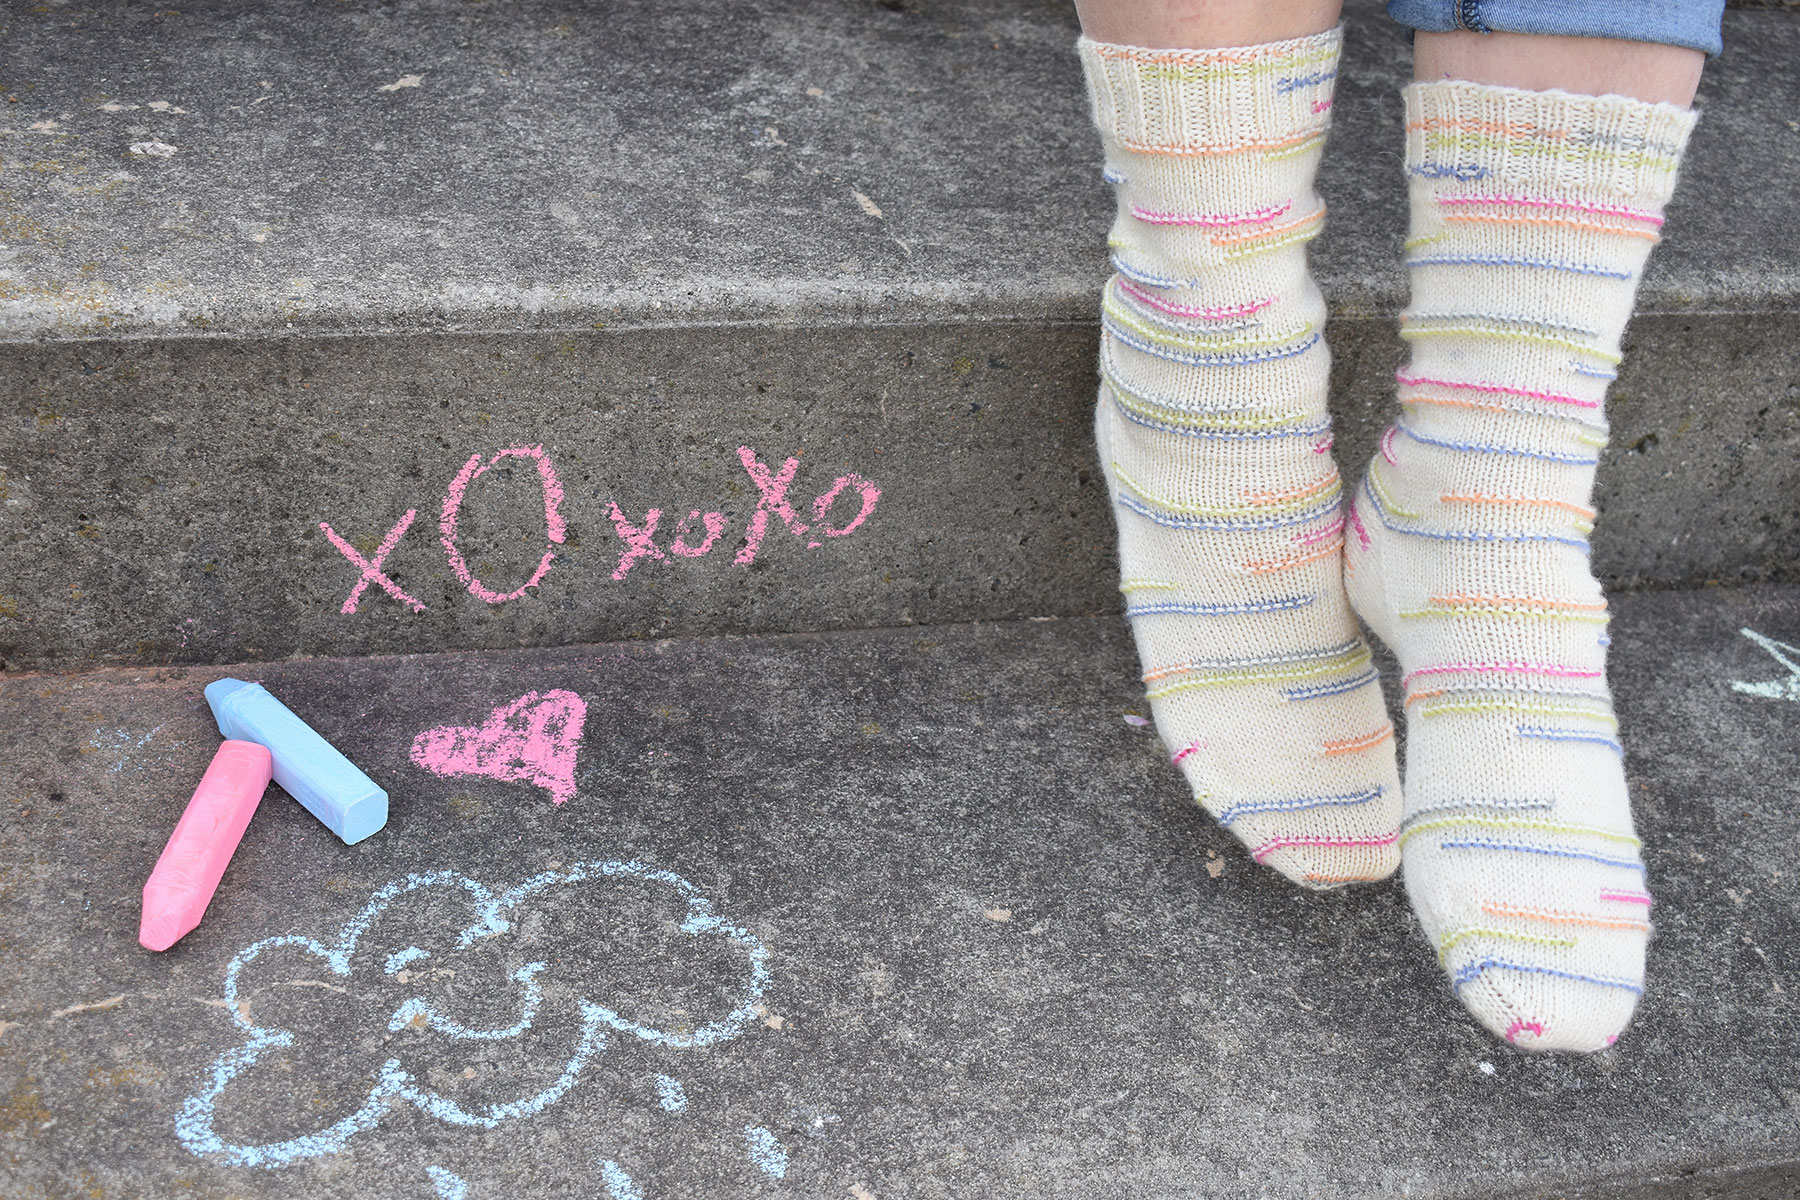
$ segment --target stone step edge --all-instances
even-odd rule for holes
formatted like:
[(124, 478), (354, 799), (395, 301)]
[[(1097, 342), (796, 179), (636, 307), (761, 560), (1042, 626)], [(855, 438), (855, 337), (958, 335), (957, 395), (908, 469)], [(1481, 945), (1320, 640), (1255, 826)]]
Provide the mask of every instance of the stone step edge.
[[(184, 323), (102, 325), (119, 317), (111, 313), (70, 323), (47, 306), (14, 305), (11, 317), (0, 304), (0, 346), (163, 340), (234, 340), (466, 334), (483, 335), (704, 330), (708, 329), (893, 328), (956, 325), (1098, 325), (1099, 283), (1083, 280), (1076, 290), (983, 298), (954, 287), (933, 291), (874, 289), (847, 300), (840, 290), (767, 303), (738, 294), (714, 311), (682, 310), (644, 303), (578, 302), (555, 306), (528, 303), (523, 293), (497, 317), (493, 308), (421, 315), (391, 309), (367, 311), (349, 307), (319, 309), (299, 321), (253, 320), (234, 326), (213, 324), (204, 313), (190, 314)], [(1751, 320), (1800, 312), (1800, 277), (1779, 288), (1673, 286), (1646, 293), (1635, 315)], [(1324, 279), (1330, 322), (1392, 320), (1402, 310), (1405, 298), (1385, 292), (1345, 292)]]

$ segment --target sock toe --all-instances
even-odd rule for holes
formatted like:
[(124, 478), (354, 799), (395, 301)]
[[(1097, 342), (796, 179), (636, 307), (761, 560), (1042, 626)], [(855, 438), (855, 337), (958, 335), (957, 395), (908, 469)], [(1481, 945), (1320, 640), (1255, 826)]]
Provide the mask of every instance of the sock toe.
[(1380, 882), (1392, 876), (1399, 869), (1400, 857), (1391, 844), (1343, 845), (1310, 845), (1270, 839), (1279, 843), (1270, 848), (1270, 841), (1256, 846), (1246, 842), (1257, 861), (1303, 887), (1315, 890), (1334, 890), (1351, 884)]
[(1514, 948), (1498, 942), (1475, 945), (1450, 972), (1453, 986), (1465, 1007), (1489, 1030), (1520, 1051), (1591, 1053), (1611, 1046), (1629, 1024), (1642, 991), (1571, 978), (1586, 964), (1576, 960), (1568, 975), (1546, 974), (1541, 963), (1520, 963)]
[(1385, 879), (1397, 870), (1402, 800), (1391, 728), (1376, 687), (1365, 685), (1355, 692), (1289, 703), (1265, 686), (1250, 685), (1242, 695), (1205, 713), (1169, 708), (1158, 710), (1159, 729), (1204, 719), (1208, 735), (1187, 742), (1172, 756), (1185, 774), (1200, 804), (1243, 844), (1255, 860), (1303, 886), (1322, 889)]

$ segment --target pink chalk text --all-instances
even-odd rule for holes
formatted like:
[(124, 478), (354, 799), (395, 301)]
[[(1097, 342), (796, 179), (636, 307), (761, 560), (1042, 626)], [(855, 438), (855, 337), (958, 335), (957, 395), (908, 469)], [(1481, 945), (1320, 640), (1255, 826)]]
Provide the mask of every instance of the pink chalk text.
[[(677, 525), (676, 536), (669, 548), (679, 556), (694, 558), (703, 557), (709, 552), (727, 524), (727, 519), (723, 513), (710, 511), (703, 514), (698, 510), (693, 510)], [(691, 523), (697, 519), (702, 520), (706, 533), (705, 538), (697, 548), (687, 545), (685, 539), (691, 531)]]
[(321, 521), (320, 528), (336, 548), (361, 570), (361, 576), (340, 608), (340, 612), (347, 615), (355, 612), (366, 587), (373, 581), (395, 599), (410, 606), (416, 612), (422, 612), (426, 606), (404, 591), (381, 570), (387, 556), (399, 542), (416, 515), (416, 510), (408, 510), (402, 519), (392, 527), (378, 548), (372, 560), (365, 560), (358, 551), (337, 533), (328, 523)]
[[(451, 482), (441, 503), (440, 540), (448, 566), (470, 594), (492, 605), (517, 599), (542, 584), (558, 557), (556, 548), (566, 542), (566, 525), (561, 514), (565, 493), (548, 453), (541, 445), (508, 447), (489, 456), (471, 455)], [(462, 549), (458, 518), (469, 489), (481, 476), (508, 458), (528, 459), (540, 476), (547, 546), (532, 575), (513, 591), (497, 592), (475, 576)], [(772, 517), (813, 550), (862, 527), (876, 509), (882, 491), (859, 473), (843, 474), (811, 501), (812, 523), (803, 520), (789, 496), (800, 466), (799, 456), (787, 456), (778, 470), (770, 468), (749, 446), (739, 446), (736, 453), (759, 498), (746, 524), (743, 544), (733, 559), (734, 565), (751, 566), (763, 550)], [(673, 537), (662, 546), (655, 541), (665, 510), (650, 507), (640, 521), (625, 512), (615, 500), (608, 500), (606, 511), (622, 547), (610, 578), (620, 582), (641, 562), (704, 558), (714, 550), (730, 523), (723, 512), (692, 509), (676, 523)], [(416, 613), (428, 607), (401, 588), (382, 568), (417, 516), (411, 508), (386, 534), (372, 558), (366, 558), (325, 521), (318, 524), (330, 542), (361, 573), (339, 610), (345, 615), (354, 614), (371, 583)], [(854, 515), (844, 521), (853, 498), (859, 502)], [(834, 513), (841, 524), (830, 523)]]
[(554, 545), (563, 544), (565, 537), (565, 528), (559, 512), (563, 491), (550, 461), (541, 446), (508, 448), (497, 453), (484, 464), (479, 454), (472, 455), (450, 486), (444, 500), (440, 522), (440, 534), (448, 562), (458, 578), (472, 594), (489, 603), (500, 603), (523, 596), (527, 590), (538, 585), (548, 572), (556, 556), (553, 549), (547, 548), (536, 570), (528, 580), (516, 590), (503, 594), (490, 591), (473, 575), (458, 548), (456, 535), (457, 519), (466, 488), (504, 457), (521, 457), (534, 459), (541, 478), (548, 541)]
[(609, 514), (619, 537), (626, 547), (612, 576), (615, 581), (623, 579), (637, 560), (643, 557), (665, 559), (663, 552), (654, 545), (653, 537), (662, 511), (658, 509), (649, 509), (641, 528), (630, 523), (615, 501), (609, 501)]

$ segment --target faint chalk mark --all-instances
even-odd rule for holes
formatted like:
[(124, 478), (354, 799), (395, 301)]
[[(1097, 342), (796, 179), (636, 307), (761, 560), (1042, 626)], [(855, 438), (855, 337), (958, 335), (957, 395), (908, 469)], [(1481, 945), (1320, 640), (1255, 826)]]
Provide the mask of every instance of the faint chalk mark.
[(759, 1169), (772, 1178), (779, 1179), (785, 1177), (789, 1163), (788, 1154), (770, 1130), (759, 1126), (748, 1125), (743, 1129), (750, 1159)]
[(625, 1170), (615, 1160), (603, 1159), (600, 1163), (600, 1169), (611, 1200), (643, 1200), (643, 1194)]
[(685, 1111), (689, 1103), (683, 1085), (677, 1080), (667, 1075), (659, 1074), (654, 1077), (661, 1107), (667, 1112), (678, 1113)]
[(432, 1165), (425, 1168), (434, 1186), (439, 1200), (466, 1200), (467, 1192), (467, 1182), (460, 1177), (444, 1168)]
[(1768, 638), (1746, 627), (1739, 630), (1740, 634), (1755, 643), (1789, 671), (1787, 678), (1767, 681), (1749, 682), (1733, 680), (1730, 685), (1735, 692), (1766, 698), (1800, 703), (1800, 661), (1800, 648)]

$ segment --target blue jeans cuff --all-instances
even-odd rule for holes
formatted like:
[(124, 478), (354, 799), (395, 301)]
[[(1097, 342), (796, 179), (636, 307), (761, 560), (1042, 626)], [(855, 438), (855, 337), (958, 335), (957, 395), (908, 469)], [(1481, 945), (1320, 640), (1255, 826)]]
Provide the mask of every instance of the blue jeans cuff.
[(1689, 47), (1716, 57), (1722, 50), (1720, 31), (1724, 0), (1389, 0), (1386, 11), (1391, 18), (1415, 31), (1444, 32), (1456, 30), (1610, 38)]

